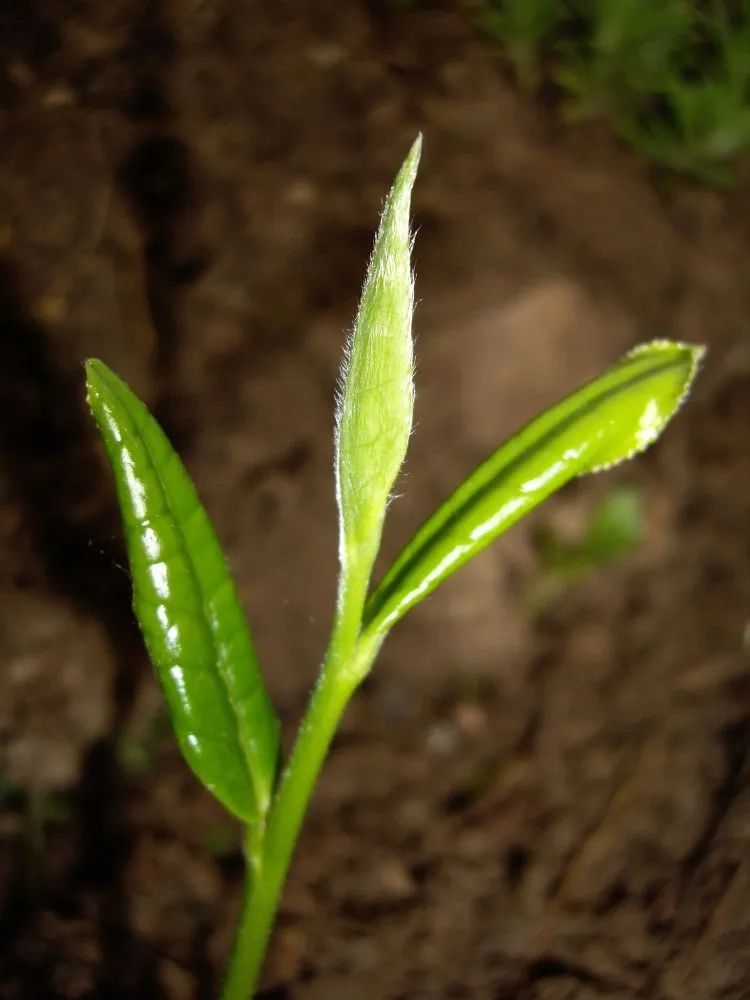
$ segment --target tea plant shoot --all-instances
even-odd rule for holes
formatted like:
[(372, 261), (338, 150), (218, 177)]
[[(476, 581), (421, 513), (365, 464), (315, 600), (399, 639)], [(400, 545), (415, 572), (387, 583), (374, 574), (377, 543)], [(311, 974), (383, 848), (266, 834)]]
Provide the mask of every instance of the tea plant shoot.
[(552, 493), (574, 477), (610, 467), (641, 452), (656, 440), (688, 394), (703, 352), (700, 347), (664, 340), (643, 344), (517, 432), (466, 478), (414, 535), (375, 588), (370, 581), (390, 497), (409, 443), (414, 397), (413, 376), (410, 202), (421, 150), (419, 137), (403, 164), (384, 207), (341, 374), (336, 413), (335, 485), (339, 516), (339, 585), (332, 629), (320, 674), (288, 759), (279, 763), (279, 724), (264, 683), (250, 631), (216, 535), (185, 468), (148, 409), (101, 360), (86, 364), (88, 400), (113, 472), (133, 582), (133, 604), (184, 758), (200, 781), (243, 824), (246, 861), (246, 892), (222, 992), (226, 1000), (244, 1000), (255, 992), (288, 867), (320, 769), (348, 701), (370, 669), (390, 628), (448, 577)]

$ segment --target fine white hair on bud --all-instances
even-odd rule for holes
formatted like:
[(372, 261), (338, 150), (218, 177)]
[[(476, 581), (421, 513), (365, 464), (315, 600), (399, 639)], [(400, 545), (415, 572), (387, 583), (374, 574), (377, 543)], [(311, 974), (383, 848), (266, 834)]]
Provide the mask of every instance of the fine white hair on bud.
[(405, 456), (412, 427), (414, 401), (412, 320), (414, 301), (414, 285), (411, 263), (410, 201), (421, 152), (421, 136), (418, 136), (401, 168), (384, 205), (353, 329), (346, 345), (337, 396), (335, 472), (340, 526), (340, 558), (344, 566), (358, 554), (373, 559), (379, 544), (383, 520), (392, 489)]

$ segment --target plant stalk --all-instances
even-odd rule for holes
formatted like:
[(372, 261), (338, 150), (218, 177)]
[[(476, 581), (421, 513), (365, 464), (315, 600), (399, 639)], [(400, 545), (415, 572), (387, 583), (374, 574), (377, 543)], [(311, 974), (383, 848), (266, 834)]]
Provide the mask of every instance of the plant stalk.
[(223, 1000), (249, 1000), (257, 987), (273, 922), (292, 855), (318, 775), (348, 701), (372, 664), (381, 643), (368, 638), (359, 639), (359, 628), (367, 583), (367, 579), (351, 581), (342, 580), (336, 618), (330, 642), (319, 678), (301, 725), (287, 765), (281, 777), (262, 844), (253, 861), (247, 860), (245, 894), (222, 994)]

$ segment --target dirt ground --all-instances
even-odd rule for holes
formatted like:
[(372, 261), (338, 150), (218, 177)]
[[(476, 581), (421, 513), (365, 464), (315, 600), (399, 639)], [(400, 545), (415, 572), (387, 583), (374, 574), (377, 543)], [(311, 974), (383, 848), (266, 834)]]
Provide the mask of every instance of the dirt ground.
[[(417, 130), (426, 148), (415, 194), (418, 362), (417, 426), (406, 473), (388, 518), (384, 561), (486, 452), (528, 418), (639, 341), (662, 335), (706, 343), (710, 352), (694, 396), (656, 449), (626, 469), (574, 485), (464, 570), (398, 626), (346, 718), (310, 812), (278, 922), (263, 986), (265, 1000), (431, 1000), (435, 998), (724, 1000), (750, 997), (750, 449), (750, 184), (728, 195), (653, 176), (602, 129), (569, 129), (509, 86), (494, 51), (455, 10), (422, 4), (403, 9), (373, 0), (111, 0), (0, 3), (0, 858), (0, 997), (214, 997), (239, 901), (241, 866), (237, 830), (181, 764), (131, 614), (113, 489), (82, 399), (82, 359), (100, 355), (149, 401), (185, 457), (230, 557), (288, 739), (313, 682), (330, 621), (336, 569), (331, 430), (334, 381), (383, 195)], [(621, 482), (640, 488), (646, 512), (645, 540), (616, 566), (590, 574), (531, 616), (526, 598), (544, 571), (532, 539), (539, 523), (575, 533), (605, 492)]]

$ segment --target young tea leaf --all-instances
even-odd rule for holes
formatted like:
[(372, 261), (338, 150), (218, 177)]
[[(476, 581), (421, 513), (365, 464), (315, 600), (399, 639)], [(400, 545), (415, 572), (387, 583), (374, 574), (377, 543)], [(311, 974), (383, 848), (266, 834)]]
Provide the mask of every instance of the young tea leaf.
[(699, 347), (667, 341), (657, 341), (635, 348), (618, 363), (525, 426), (477, 468), (419, 530), (403, 550), (367, 602), (363, 628), (372, 635), (384, 634), (405, 612), (433, 591), (440, 583), (554, 491), (574, 477), (610, 467), (644, 450), (658, 437), (687, 394), (704, 350)]
[(143, 403), (100, 360), (87, 361), (88, 403), (101, 433), (114, 475), (132, 573), (134, 609), (165, 697), (182, 753), (199, 779), (233, 813), (248, 823), (262, 818), (268, 810), (275, 774), (280, 729), (265, 689), (243, 611), (214, 531), (186, 470), (164, 434)]
[(396, 179), (384, 207), (342, 373), (337, 415), (336, 452), (336, 477), (340, 524), (340, 558), (344, 569), (359, 558), (364, 564), (363, 571), (368, 573), (377, 550), (389, 495), (406, 453), (413, 417), (413, 348), (412, 341), (413, 281), (410, 264), (411, 238), (409, 226), (410, 199), (421, 153), (421, 136), (414, 143)]

